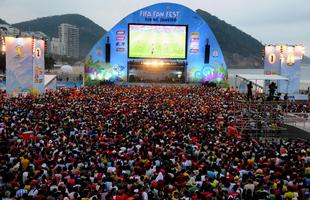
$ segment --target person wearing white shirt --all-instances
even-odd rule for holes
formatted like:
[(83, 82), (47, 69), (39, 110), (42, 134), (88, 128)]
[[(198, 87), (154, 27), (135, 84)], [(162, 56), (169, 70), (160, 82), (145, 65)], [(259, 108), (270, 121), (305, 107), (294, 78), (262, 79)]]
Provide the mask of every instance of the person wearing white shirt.
[(23, 172), (22, 176), (23, 184), (25, 184), (25, 183), (28, 178), (29, 172), (25, 171), (26, 172)]
[(142, 200), (148, 200), (148, 193), (145, 191), (143, 191), (142, 196)]
[(34, 188), (30, 190), (28, 194), (29, 197), (33, 197), (33, 198), (37, 196), (38, 194), (38, 189)]
[(21, 198), (22, 197), (29, 192), (27, 190), (22, 188), (22, 189), (17, 190), (16, 193), (15, 197), (17, 198)]

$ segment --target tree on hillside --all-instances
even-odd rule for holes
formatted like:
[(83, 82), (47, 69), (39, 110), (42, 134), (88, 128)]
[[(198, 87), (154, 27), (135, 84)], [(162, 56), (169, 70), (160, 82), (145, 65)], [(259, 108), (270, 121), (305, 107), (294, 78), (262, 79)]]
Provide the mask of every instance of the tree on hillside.
[(1, 54), (0, 57), (0, 73), (5, 73), (6, 63), (5, 59), (7, 59), (4, 57), (6, 56)]
[(55, 61), (53, 57), (49, 55), (46, 55), (45, 58), (45, 70), (49, 71), (53, 69), (54, 67)]

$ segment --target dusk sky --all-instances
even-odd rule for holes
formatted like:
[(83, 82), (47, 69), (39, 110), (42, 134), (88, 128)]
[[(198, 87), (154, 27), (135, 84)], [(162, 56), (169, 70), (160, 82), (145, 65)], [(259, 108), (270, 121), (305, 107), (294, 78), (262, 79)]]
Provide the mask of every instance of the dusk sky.
[[(184, 0), (174, 1), (170, 1), (171, 2), (182, 4), (195, 10), (199, 8), (208, 12), (246, 32), (265, 44), (273, 43), (296, 44), (304, 44), (306, 48), (306, 54), (310, 56), (310, 7), (309, 0), (215, 0)], [(89, 18), (99, 25), (108, 30), (123, 18), (138, 9), (157, 3), (166, 2), (157, 0), (13, 0), (0, 0), (0, 17), (10, 23), (14, 23), (52, 15), (75, 13), (83, 15)]]

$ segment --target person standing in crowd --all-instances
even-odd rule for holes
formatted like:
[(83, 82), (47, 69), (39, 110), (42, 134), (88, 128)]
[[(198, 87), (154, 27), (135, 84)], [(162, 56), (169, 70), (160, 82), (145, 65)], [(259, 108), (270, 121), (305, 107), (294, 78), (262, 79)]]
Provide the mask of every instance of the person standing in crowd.
[(253, 89), (252, 81), (250, 81), (247, 85), (247, 100), (251, 100), (249, 99), (253, 100), (252, 87)]
[(288, 99), (288, 95), (289, 94), (285, 93), (284, 97), (283, 97), (286, 102)]
[(276, 83), (275, 82), (271, 82), (271, 84), (269, 86), (269, 94), (270, 100), (273, 100), (274, 95), (277, 88)]

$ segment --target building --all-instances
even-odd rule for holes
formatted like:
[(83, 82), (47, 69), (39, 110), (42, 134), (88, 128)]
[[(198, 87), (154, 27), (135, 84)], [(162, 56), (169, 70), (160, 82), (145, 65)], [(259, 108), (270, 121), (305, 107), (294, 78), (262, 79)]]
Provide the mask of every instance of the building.
[(54, 38), (54, 36), (51, 40), (50, 46), (50, 50), (51, 54), (58, 55), (64, 55), (65, 51), (64, 53), (64, 46), (62, 42), (61, 44), (60, 38)]
[(79, 58), (79, 30), (76, 26), (68, 24), (61, 24), (58, 28), (59, 39), (60, 41), (60, 46), (63, 45), (63, 48), (62, 46), (63, 51), (61, 55), (65, 55), (69, 57)]

